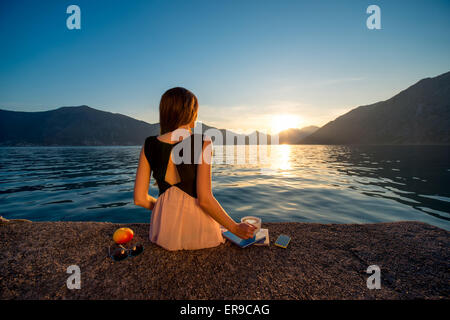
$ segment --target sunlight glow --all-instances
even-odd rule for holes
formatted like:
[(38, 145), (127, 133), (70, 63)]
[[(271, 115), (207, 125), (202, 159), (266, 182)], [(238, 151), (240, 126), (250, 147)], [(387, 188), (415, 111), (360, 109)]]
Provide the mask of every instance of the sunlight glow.
[(291, 153), (291, 146), (289, 145), (282, 145), (278, 147), (280, 148), (279, 153), (277, 158), (277, 162), (275, 163), (275, 167), (280, 170), (290, 170), (291, 168), (291, 163), (290, 159)]
[(276, 175), (291, 176), (292, 172), (292, 158), (291, 160), (292, 146), (290, 145), (271, 145), (269, 151), (268, 167), (262, 167), (262, 171), (267, 173), (268, 172), (273, 175), (276, 174)]
[(272, 119), (271, 128), (271, 132), (274, 133), (278, 133), (284, 130), (291, 128), (299, 128), (301, 121), (300, 117), (296, 115), (290, 114), (278, 114), (280, 115), (275, 115)]

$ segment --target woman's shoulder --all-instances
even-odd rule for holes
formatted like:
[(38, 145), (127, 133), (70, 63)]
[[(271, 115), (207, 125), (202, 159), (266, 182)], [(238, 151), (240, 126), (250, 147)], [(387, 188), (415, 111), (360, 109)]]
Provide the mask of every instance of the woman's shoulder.
[(148, 161), (150, 162), (150, 154), (152, 149), (154, 149), (155, 141), (157, 137), (156, 135), (154, 136), (149, 136), (145, 138), (143, 149), (144, 149), (144, 153)]
[(182, 139), (181, 142), (187, 142), (191, 143), (193, 140), (194, 142), (201, 141), (211, 141), (211, 138), (208, 136), (200, 132), (195, 132), (191, 134)]
[(190, 138), (201, 140), (200, 139), (203, 141), (211, 141), (211, 138), (207, 135), (203, 133), (199, 132), (195, 132), (190, 135)]
[(211, 142), (212, 144), (212, 140), (210, 136), (203, 134), (202, 133), (203, 141), (207, 142)]
[[(170, 145), (174, 146), (178, 143), (171, 141), (171, 136), (166, 134), (162, 136), (154, 135), (146, 137), (144, 144), (144, 148), (149, 150), (155, 146), (161, 146)], [(178, 141), (183, 143), (182, 144), (188, 143), (192, 143), (192, 142), (196, 143), (198, 142), (203, 144), (206, 143), (211, 143), (212, 141), (210, 137), (202, 133), (193, 133), (182, 140)]]
[(204, 147), (209, 144), (212, 143), (211, 137), (208, 136), (203, 133), (193, 133), (190, 137), (191, 139), (189, 140), (194, 141), (194, 145), (195, 143), (199, 143), (202, 147)]
[(157, 138), (157, 136), (155, 135), (153, 136), (149, 136), (145, 138), (144, 143), (144, 148), (148, 146), (150, 146), (150, 144), (152, 144)]

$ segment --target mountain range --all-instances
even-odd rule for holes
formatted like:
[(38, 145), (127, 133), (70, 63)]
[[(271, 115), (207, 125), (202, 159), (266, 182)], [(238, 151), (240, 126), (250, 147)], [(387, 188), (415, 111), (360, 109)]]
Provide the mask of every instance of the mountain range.
[(63, 107), (53, 110), (38, 112), (23, 112), (0, 110), (0, 145), (29, 146), (58, 146), (63, 145), (82, 146), (119, 145), (141, 145), (147, 136), (159, 134), (159, 124), (151, 124), (120, 114), (102, 111), (86, 106), (77, 107)]
[(298, 143), (311, 144), (450, 144), (450, 71), (436, 77), (423, 79), (389, 99), (369, 105), (358, 107), (328, 123), (310, 135), (301, 139)]
[[(152, 124), (120, 114), (103, 111), (85, 106), (63, 107), (54, 110), (35, 112), (24, 112), (5, 110), (0, 109), (0, 146), (99, 146), (114, 145), (118, 146), (137, 145), (142, 145), (146, 137), (159, 134), (160, 130), (159, 123)], [(212, 140), (217, 144), (246, 144), (259, 143), (259, 138), (265, 138), (270, 144), (271, 136), (264, 137), (263, 133), (256, 131), (248, 135), (240, 134), (224, 129), (217, 129), (223, 138), (223, 142), (212, 136)], [(208, 134), (214, 134), (211, 130), (216, 128), (203, 124), (193, 129), (195, 133), (209, 131)], [(290, 138), (283, 139), (285, 143), (295, 143), (301, 135), (294, 135)], [(301, 131), (299, 128), (294, 131)]]
[[(300, 129), (289, 129), (279, 133), (279, 143), (292, 144), (450, 144), (450, 71), (437, 77), (423, 79), (388, 100), (355, 108), (320, 128), (311, 126)], [(152, 124), (120, 114), (98, 110), (85, 105), (72, 107), (61, 107), (54, 110), (35, 112), (12, 111), (0, 109), (0, 146), (91, 146), (114, 145), (142, 145), (146, 137), (159, 134), (159, 123)], [(231, 143), (230, 138), (236, 144), (260, 143), (256, 136), (266, 138), (263, 134), (257, 131), (247, 135), (238, 134), (226, 129), (218, 129), (225, 139), (223, 143)], [(214, 128), (203, 124), (201, 132)], [(273, 140), (268, 134), (267, 139), (269, 143)], [(216, 145), (221, 143), (212, 137)], [(199, 128), (195, 128), (193, 132), (199, 132)]]

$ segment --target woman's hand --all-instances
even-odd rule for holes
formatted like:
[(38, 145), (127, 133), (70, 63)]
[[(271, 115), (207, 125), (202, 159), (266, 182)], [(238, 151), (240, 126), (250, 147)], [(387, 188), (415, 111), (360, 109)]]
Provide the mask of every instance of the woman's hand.
[(253, 234), (256, 229), (256, 227), (250, 224), (246, 223), (238, 223), (240, 224), (236, 224), (234, 230), (231, 232), (233, 233), (239, 237), (243, 239), (248, 239), (254, 236), (253, 235)]

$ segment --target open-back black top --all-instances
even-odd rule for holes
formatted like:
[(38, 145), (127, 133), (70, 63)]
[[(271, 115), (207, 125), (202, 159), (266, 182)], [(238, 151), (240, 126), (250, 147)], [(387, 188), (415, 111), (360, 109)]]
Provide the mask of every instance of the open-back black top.
[[(150, 136), (146, 138), (144, 146), (144, 153), (148, 161), (153, 172), (153, 176), (157, 182), (160, 195), (174, 185), (191, 196), (197, 198), (196, 184), (197, 174), (197, 164), (202, 153), (204, 136), (200, 134), (192, 134), (182, 140), (173, 144), (162, 142), (155, 136)], [(174, 154), (178, 156), (183, 160), (178, 164), (174, 161), (181, 181), (173, 185), (165, 181), (166, 172), (169, 158), (174, 148)]]

